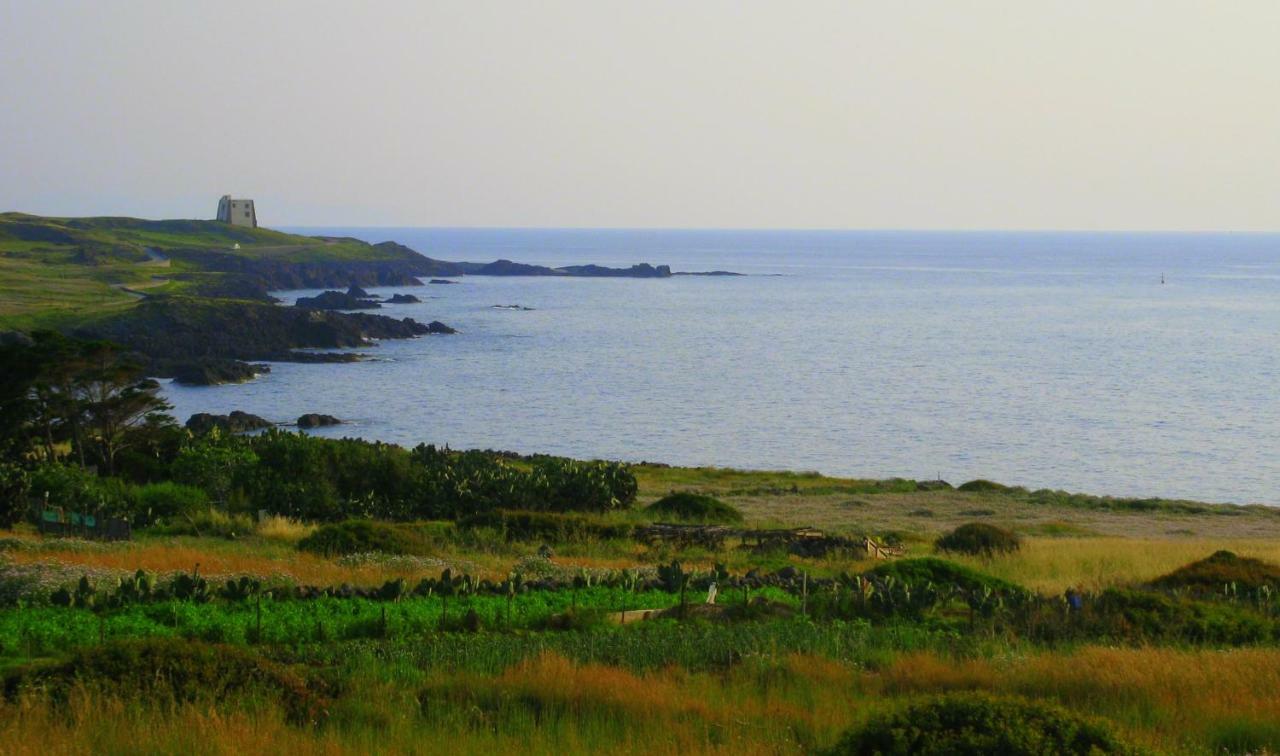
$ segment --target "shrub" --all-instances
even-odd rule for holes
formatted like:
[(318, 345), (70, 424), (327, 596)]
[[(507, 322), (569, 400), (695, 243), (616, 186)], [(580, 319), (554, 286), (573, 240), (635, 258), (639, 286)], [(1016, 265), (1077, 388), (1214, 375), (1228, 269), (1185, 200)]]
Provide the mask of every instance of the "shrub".
[(1124, 743), (1104, 724), (1078, 716), (1060, 707), (1014, 698), (1002, 698), (974, 692), (933, 697), (874, 719), (846, 735), (830, 754), (868, 754), (929, 756), (945, 754), (959, 756), (999, 753), (1008, 756), (1032, 756), (1112, 754), (1128, 754), (1136, 752)]
[(910, 585), (923, 585), (927, 583), (952, 586), (965, 591), (987, 589), (1013, 596), (1030, 596), (1031, 592), (1019, 585), (978, 571), (960, 564), (933, 557), (910, 558), (884, 562), (867, 573), (867, 577), (878, 578), (891, 577), (900, 582)]
[(244, 446), (242, 440), (234, 437), (216, 435), (202, 438), (178, 453), (171, 467), (171, 476), (178, 482), (201, 488), (218, 504), (225, 503), (238, 486), (243, 486), (259, 460), (252, 450)]
[(743, 520), (742, 513), (732, 506), (711, 496), (689, 492), (676, 492), (660, 499), (646, 508), (647, 512), (656, 516), (712, 523), (737, 523)]
[(202, 489), (167, 481), (159, 483), (151, 483), (137, 488), (135, 492), (136, 512), (150, 520), (173, 517), (194, 512), (208, 507), (208, 497)]
[(330, 557), (357, 553), (378, 552), (395, 555), (425, 555), (429, 550), (429, 543), (413, 526), (366, 520), (348, 520), (344, 522), (322, 526), (309, 536), (298, 542), (298, 549)]
[(291, 518), (275, 515), (271, 515), (262, 519), (256, 524), (255, 531), (261, 538), (295, 544), (314, 532), (316, 527)]
[(1189, 588), (1196, 593), (1208, 594), (1221, 592), (1225, 586), (1234, 584), (1237, 591), (1254, 592), (1266, 585), (1273, 591), (1280, 588), (1280, 566), (1257, 559), (1239, 556), (1230, 551), (1220, 550), (1206, 559), (1191, 563), (1153, 581), (1152, 587), (1163, 589)]
[(962, 484), (956, 488), (958, 491), (983, 493), (984, 492), (1001, 493), (1013, 490), (1010, 486), (984, 479), (975, 479)]
[(1224, 603), (1200, 601), (1184, 597), (1177, 598), (1151, 592), (1110, 588), (1103, 592), (1092, 605), (1086, 604), (1083, 620), (1090, 637), (1109, 637), (1136, 642), (1175, 640), (1194, 643), (1237, 645), (1260, 643), (1275, 640), (1276, 625), (1248, 607)]
[(550, 542), (560, 542), (592, 538), (604, 540), (626, 538), (631, 535), (631, 525), (604, 523), (583, 515), (548, 512), (493, 510), (465, 517), (458, 522), (459, 527), (470, 529), (481, 528), (491, 528), (502, 532), (508, 540), (538, 540)]
[(629, 507), (635, 500), (639, 485), (630, 469), (622, 463), (599, 461), (584, 462), (565, 458), (538, 455), (532, 458), (532, 469), (529, 475), (531, 485), (542, 493), (543, 505), (532, 507), (560, 511), (586, 511), (601, 512)]
[(315, 721), (322, 710), (319, 698), (309, 691), (303, 678), (243, 650), (182, 639), (149, 639), (109, 642), (104, 645), (79, 651), (61, 663), (28, 665), (10, 673), (4, 678), (4, 695), (11, 700), (28, 691), (41, 690), (56, 703), (63, 704), (77, 687), (98, 688), (118, 696), (176, 703), (228, 701), (254, 694), (283, 702), (291, 720), (301, 723)]
[(975, 555), (989, 556), (1016, 551), (1020, 548), (1020, 541), (1017, 535), (1011, 531), (986, 523), (968, 523), (960, 526), (935, 541), (935, 549), (939, 551)]
[(0, 528), (11, 528), (22, 519), (28, 508), (28, 494), (30, 487), (30, 476), (27, 470), (19, 466), (0, 461)]
[(207, 507), (182, 512), (170, 518), (165, 522), (151, 526), (150, 532), (159, 535), (187, 535), (203, 537), (219, 537), (233, 539), (253, 532), (254, 526), (252, 518), (246, 514), (231, 513), (212, 507)]
[(77, 466), (54, 463), (39, 465), (32, 473), (29, 493), (37, 505), (31, 512), (38, 517), (38, 510), (47, 501), (50, 506), (61, 507), (71, 511), (96, 514), (102, 516), (127, 516), (133, 513), (136, 505), (133, 487), (121, 480), (114, 478), (100, 478)]

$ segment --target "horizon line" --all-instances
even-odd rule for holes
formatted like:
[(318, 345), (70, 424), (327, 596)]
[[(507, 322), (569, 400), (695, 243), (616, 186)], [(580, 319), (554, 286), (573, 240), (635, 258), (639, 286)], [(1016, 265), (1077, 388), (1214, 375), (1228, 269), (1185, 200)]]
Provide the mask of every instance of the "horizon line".
[[(1280, 235), (1280, 227), (1266, 230), (1207, 228), (1182, 229), (1158, 228), (1111, 228), (969, 227), (924, 227), (920, 228), (879, 226), (842, 227), (830, 226), (704, 226), (682, 225), (663, 226), (589, 225), (517, 225), (438, 224), (416, 225), (394, 224), (321, 224), (286, 222), (258, 225), (262, 228), (329, 229), (421, 229), (483, 231), (641, 231), (774, 232), (847, 233), (929, 233), (952, 234), (974, 233), (1047, 234), (1127, 234), (1152, 235), (1163, 234), (1242, 235), (1261, 236)], [(16, 214), (47, 218), (78, 219), (107, 218), (127, 218), (156, 221), (179, 220), (214, 221), (214, 218), (149, 218), (141, 216), (105, 214), (91, 215), (58, 215), (35, 213), (13, 209), (0, 211), (0, 215)]]
[(1213, 229), (1114, 229), (997, 227), (991, 228), (918, 228), (896, 227), (833, 227), (767, 226), (583, 226), (479, 225), (407, 225), (385, 224), (320, 225), (312, 224), (285, 223), (261, 227), (268, 228), (320, 229), (415, 229), (481, 231), (623, 231), (790, 232), (833, 233), (935, 233), (943, 234), (988, 233), (1101, 234), (1189, 234), (1218, 235), (1231, 234), (1265, 236), (1280, 235), (1280, 228), (1269, 230)]

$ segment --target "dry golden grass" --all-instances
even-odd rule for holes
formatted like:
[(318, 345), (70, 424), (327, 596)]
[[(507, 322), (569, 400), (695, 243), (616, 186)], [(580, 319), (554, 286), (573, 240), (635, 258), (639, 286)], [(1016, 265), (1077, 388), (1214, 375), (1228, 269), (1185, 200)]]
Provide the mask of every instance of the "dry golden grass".
[(292, 518), (278, 515), (271, 515), (259, 521), (255, 528), (255, 533), (264, 539), (294, 545), (318, 529), (317, 525), (304, 523)]
[[(764, 672), (742, 668), (728, 676), (693, 673), (674, 667), (642, 674), (602, 664), (576, 664), (554, 654), (546, 654), (491, 677), (471, 675), (438, 678), (425, 689), (429, 708), (435, 695), (457, 706), (478, 712), (482, 721), (499, 733), (505, 728), (519, 727), (529, 712), (536, 712), (537, 731), (554, 737), (557, 732), (591, 752), (599, 752), (603, 744), (611, 752), (656, 753), (757, 753), (802, 752), (818, 738), (827, 743), (850, 721), (853, 669), (827, 660), (798, 656), (786, 658), (781, 667)], [(537, 752), (577, 752), (550, 739), (531, 738), (528, 747)]]
[(1208, 737), (1225, 722), (1243, 722), (1264, 725), (1280, 722), (1280, 649), (1248, 649), (1228, 650), (1126, 649), (1087, 647), (1073, 653), (1039, 653), (1014, 659), (954, 661), (929, 653), (912, 654), (898, 659), (870, 682), (867, 691), (874, 695), (903, 695), (964, 690), (980, 690), (1050, 699), (1070, 708), (1115, 720), (1157, 752), (1166, 752), (1172, 744), (1194, 736)]
[(1280, 564), (1280, 539), (1149, 539), (1106, 537), (1092, 538), (1039, 538), (1024, 538), (1022, 549), (1014, 553), (989, 559), (952, 556), (948, 557), (1046, 594), (1058, 594), (1072, 586), (1093, 590), (1123, 584), (1146, 582), (1191, 562), (1202, 559), (1221, 549), (1228, 549), (1242, 556), (1253, 557)]
[(252, 712), (228, 711), (210, 706), (188, 705), (169, 712), (102, 696), (78, 696), (64, 709), (55, 708), (42, 701), (29, 700), (11, 704), (0, 703), (0, 722), (12, 723), (0, 729), (0, 753), (18, 756), (55, 756), (87, 754), (191, 754), (228, 755), (249, 753), (260, 754), (336, 754), (352, 752), (330, 734), (290, 727), (277, 711)]
[(132, 572), (139, 569), (154, 573), (190, 572), (198, 566), (200, 574), (210, 577), (248, 575), (303, 584), (325, 586), (346, 583), (361, 586), (375, 586), (396, 578), (416, 581), (428, 576), (437, 577), (442, 569), (437, 564), (400, 560), (346, 565), (314, 555), (290, 550), (275, 555), (221, 550), (203, 545), (193, 546), (173, 544), (140, 542), (109, 549), (88, 551), (68, 550), (12, 551), (7, 554), (7, 559), (20, 564), (59, 563), (65, 565)]
[(876, 671), (860, 670), (825, 658), (802, 655), (746, 662), (722, 673), (696, 673), (672, 667), (642, 674), (606, 665), (573, 663), (553, 654), (537, 657), (493, 676), (424, 670), (407, 680), (375, 672), (352, 680), (349, 692), (332, 706), (330, 722), (318, 729), (289, 726), (274, 708), (247, 709), (233, 701), (167, 707), (123, 702), (101, 693), (79, 694), (64, 711), (35, 698), (0, 704), (0, 753), (29, 754), (132, 753), (496, 753), (806, 753), (831, 744), (849, 727), (906, 697), (952, 691), (980, 690), (1046, 700), (1112, 721), (1127, 737), (1157, 753), (1206, 753), (1217, 742), (1224, 724), (1242, 723), (1264, 733), (1280, 719), (1280, 649), (1213, 651), (1085, 647), (1073, 652), (1041, 652), (988, 659), (957, 660), (933, 653), (908, 653)]
[[(6, 558), (22, 564), (55, 563), (132, 572), (139, 569), (160, 573), (192, 570), (197, 563), (205, 575), (254, 575), (316, 585), (377, 585), (400, 576), (410, 581), (438, 575), (444, 562), (488, 579), (503, 579), (520, 559), (518, 550), (496, 551), (453, 544), (445, 546), (429, 560), (399, 559), (344, 562), (297, 551), (293, 544), (308, 527), (279, 517), (264, 523), (265, 532), (253, 538), (236, 541), (190, 538), (145, 539), (115, 544), (40, 542), (37, 536), (17, 535), (31, 546), (6, 552)], [(989, 559), (951, 555), (946, 556), (1047, 595), (1056, 595), (1073, 586), (1089, 590), (1148, 581), (1222, 549), (1280, 564), (1280, 539), (1121, 538), (1117, 537), (1054, 538), (1028, 537), (1018, 552)], [(636, 545), (606, 544), (584, 549), (569, 547), (554, 561), (562, 566), (620, 570), (680, 557), (688, 567), (706, 570), (719, 561), (738, 573), (758, 564), (749, 551), (664, 553)], [(786, 561), (817, 573), (856, 572), (875, 566), (868, 560), (790, 557)], [(933, 553), (928, 543), (910, 546), (909, 557)]]

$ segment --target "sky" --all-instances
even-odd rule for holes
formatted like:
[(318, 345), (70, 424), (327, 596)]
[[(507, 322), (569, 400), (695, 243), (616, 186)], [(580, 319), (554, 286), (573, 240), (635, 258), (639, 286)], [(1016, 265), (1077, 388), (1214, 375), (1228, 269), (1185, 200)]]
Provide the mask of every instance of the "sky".
[(323, 0), (183, 2), (0, 0), (0, 208), (45, 214), (212, 218), (222, 193), (254, 198), (263, 225), (989, 229), (1280, 230), (1280, 1), (1258, 0), (835, 2), (541, 0), (537, 2), (330, 2)]

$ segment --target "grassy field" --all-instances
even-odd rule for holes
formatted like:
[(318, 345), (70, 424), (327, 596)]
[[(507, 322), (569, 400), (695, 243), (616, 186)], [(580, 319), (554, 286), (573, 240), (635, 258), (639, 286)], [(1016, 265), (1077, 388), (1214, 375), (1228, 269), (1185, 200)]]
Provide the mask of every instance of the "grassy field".
[[(69, 689), (13, 687), (0, 704), (0, 751), (7, 753), (490, 753), (502, 749), (536, 753), (805, 753), (832, 747), (846, 731), (912, 701), (952, 691), (980, 691), (1046, 702), (1103, 722), (1129, 744), (1156, 754), (1275, 753), (1280, 747), (1280, 649), (1276, 641), (1233, 643), (1038, 642), (998, 625), (966, 624), (962, 615), (883, 622), (806, 618), (805, 598), (768, 588), (756, 596), (775, 608), (767, 616), (735, 622), (658, 620), (620, 625), (606, 620), (620, 609), (672, 607), (678, 595), (598, 586), (514, 596), (412, 597), (390, 603), (367, 599), (146, 604), (107, 611), (39, 604), (0, 609), (0, 668), (13, 680), (76, 653), (93, 655), (142, 638), (178, 639), (184, 648), (229, 648), (297, 683), (324, 708), (304, 723), (264, 672), (236, 696), (222, 693), (207, 680), (192, 688), (157, 689), (96, 679), (88, 661)], [(919, 490), (914, 484), (837, 479), (801, 474), (639, 467), (641, 504), (674, 490), (709, 491), (745, 512), (749, 526), (807, 526), (900, 539), (908, 557), (931, 555), (933, 538), (962, 521), (990, 521), (1020, 533), (1023, 547), (1008, 554), (947, 558), (1053, 599), (1072, 586), (1090, 592), (1142, 584), (1221, 549), (1280, 564), (1280, 518), (1261, 507), (1231, 510), (1185, 502), (1138, 502), (1010, 490)], [(429, 554), (322, 557), (295, 548), (316, 527), (276, 517), (232, 538), (141, 535), (132, 542), (111, 544), (42, 538), (25, 528), (0, 536), (0, 593), (27, 579), (68, 586), (85, 574), (106, 585), (141, 568), (162, 578), (197, 570), (213, 582), (248, 574), (273, 584), (379, 586), (389, 580), (435, 578), (445, 568), (497, 581), (537, 561), (540, 570), (572, 575), (629, 568), (648, 574), (673, 558), (697, 569), (720, 563), (733, 572), (791, 565), (815, 576), (868, 571), (877, 563), (840, 556), (812, 558), (726, 546), (722, 551), (649, 547), (627, 540), (576, 539), (552, 544), (553, 557), (538, 560), (539, 542), (508, 541), (491, 532), (463, 532), (450, 523), (425, 524)], [(637, 522), (635, 510), (603, 519)], [(459, 625), (474, 611), (475, 627)], [(742, 601), (726, 592), (720, 604)]]

